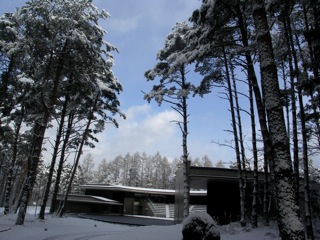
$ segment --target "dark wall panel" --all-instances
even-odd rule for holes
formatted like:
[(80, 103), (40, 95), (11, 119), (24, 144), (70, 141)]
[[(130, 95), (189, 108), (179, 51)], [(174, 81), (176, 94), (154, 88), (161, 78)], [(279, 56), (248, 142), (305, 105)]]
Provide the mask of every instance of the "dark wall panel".
[(238, 220), (240, 215), (240, 201), (238, 183), (236, 182), (224, 182), (209, 182), (208, 185), (207, 199), (208, 203), (207, 210), (210, 215), (220, 224), (226, 224), (232, 221)]

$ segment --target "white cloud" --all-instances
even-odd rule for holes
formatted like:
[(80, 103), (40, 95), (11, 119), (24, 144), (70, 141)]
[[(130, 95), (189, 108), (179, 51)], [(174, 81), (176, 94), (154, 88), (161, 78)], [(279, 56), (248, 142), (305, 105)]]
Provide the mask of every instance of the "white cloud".
[(106, 29), (109, 33), (113, 34), (116, 33), (120, 35), (122, 35), (127, 34), (136, 30), (139, 25), (140, 20), (141, 22), (141, 17), (139, 16), (129, 16), (126, 18), (111, 17), (111, 18), (107, 20)]
[[(134, 31), (140, 29), (140, 34), (145, 35), (148, 39), (150, 36), (150, 30), (154, 30), (158, 31), (160, 28), (169, 26), (173, 27), (175, 22), (186, 21), (191, 16), (193, 11), (201, 5), (201, 1), (197, 0), (181, 0), (177, 1), (165, 0), (154, 1), (150, 2), (149, 0), (121, 1), (106, 0), (102, 1), (97, 0), (93, 2), (100, 8), (104, 8), (109, 12), (111, 16), (106, 23), (106, 30), (111, 34), (117, 34), (127, 36)], [(169, 33), (170, 29), (165, 29)]]
[[(83, 150), (83, 154), (91, 153), (98, 164), (104, 157), (108, 160), (113, 160), (116, 156), (128, 153), (132, 154), (136, 152), (145, 152), (149, 155), (153, 155), (157, 152), (170, 159), (182, 156), (182, 135), (178, 126), (171, 121), (180, 119), (180, 115), (172, 109), (163, 109), (151, 104), (144, 104), (140, 105), (134, 105), (123, 111), (126, 116), (126, 120), (118, 118), (119, 128), (115, 128), (111, 125), (107, 125), (105, 131), (97, 135), (99, 141), (93, 149), (86, 147)], [(194, 126), (189, 123), (188, 148), (189, 152), (192, 158), (201, 157), (208, 155), (212, 162), (216, 162), (220, 160), (224, 162), (229, 162), (233, 160), (235, 154), (229, 147), (221, 147), (211, 142), (212, 138), (210, 132), (217, 132), (211, 128), (210, 122), (200, 122)], [(56, 134), (56, 123), (53, 128), (49, 128), (46, 133), (47, 141), (46, 148), (49, 150), (43, 153), (48, 165), (51, 159), (52, 145), (49, 144), (48, 139), (52, 144)]]
[(179, 146), (181, 146), (180, 141), (180, 131), (176, 124), (169, 121), (180, 119), (179, 116), (174, 110), (166, 110), (158, 112), (154, 111), (150, 105), (144, 104), (145, 105), (133, 106), (123, 112), (126, 114), (126, 120), (119, 119), (119, 129), (106, 129), (104, 133), (99, 136), (99, 142), (95, 149), (91, 150), (91, 153), (96, 156), (97, 160), (100, 160), (104, 158), (111, 160), (116, 156), (122, 154), (138, 152), (145, 152), (148, 154), (153, 154), (158, 151), (163, 155), (169, 157), (178, 157), (180, 151)]

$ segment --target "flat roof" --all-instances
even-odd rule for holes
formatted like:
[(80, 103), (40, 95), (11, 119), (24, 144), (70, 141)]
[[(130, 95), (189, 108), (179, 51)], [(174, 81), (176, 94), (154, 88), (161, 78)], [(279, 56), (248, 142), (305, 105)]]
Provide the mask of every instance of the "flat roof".
[[(220, 181), (229, 182), (237, 182), (239, 181), (238, 170), (236, 169), (224, 168), (202, 167), (198, 167), (192, 166), (190, 168), (190, 184), (191, 188), (200, 189), (206, 189), (207, 187), (207, 183), (210, 182), (222, 182)], [(253, 171), (249, 170), (245, 171), (246, 175), (248, 181), (253, 181)], [(258, 180), (263, 182), (264, 178), (264, 172), (258, 172)]]
[[(145, 194), (164, 195), (170, 195), (174, 196), (175, 194), (175, 190), (167, 189), (160, 189), (148, 188), (134, 187), (119, 185), (115, 185), (95, 184), (86, 184), (79, 187), (82, 189), (90, 189), (99, 190), (118, 191), (129, 192)], [(208, 193), (207, 192), (206, 190), (202, 191), (195, 191), (191, 190), (189, 195), (196, 196), (204, 196)]]
[[(191, 196), (204, 196), (208, 193), (206, 192), (208, 182), (231, 182), (237, 182), (239, 178), (237, 169), (224, 168), (206, 167), (200, 167), (190, 166), (190, 185), (191, 189), (202, 189), (200, 190), (191, 190), (190, 193)], [(135, 187), (120, 185), (93, 184), (92, 184), (80, 185), (80, 189), (106, 190), (107, 191), (117, 191), (137, 193), (143, 194), (164, 195), (175, 195), (175, 190), (167, 189), (144, 188), (140, 187)], [(252, 182), (253, 178), (253, 172), (248, 170), (246, 172), (247, 180)], [(263, 182), (264, 178), (264, 172), (258, 172), (258, 180)]]
[[(69, 194), (68, 197), (67, 201), (70, 202), (80, 202), (93, 203), (111, 205), (124, 205), (119, 202), (114, 200), (98, 196), (87, 195), (75, 194)], [(58, 194), (57, 199), (60, 200), (64, 197), (64, 195)]]

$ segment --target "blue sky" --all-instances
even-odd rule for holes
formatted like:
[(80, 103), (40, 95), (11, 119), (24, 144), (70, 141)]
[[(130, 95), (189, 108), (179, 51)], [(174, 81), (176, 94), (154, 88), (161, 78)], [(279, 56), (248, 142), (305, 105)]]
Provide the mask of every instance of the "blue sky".
[[(127, 116), (126, 120), (119, 119), (119, 128), (117, 129), (109, 125), (103, 133), (98, 136), (100, 141), (93, 150), (86, 149), (85, 154), (89, 152), (99, 161), (104, 158), (111, 160), (117, 155), (129, 153), (142, 152), (152, 155), (159, 151), (161, 155), (171, 159), (181, 156), (182, 150), (181, 132), (178, 126), (170, 121), (177, 119), (179, 115), (166, 104), (160, 107), (155, 103), (148, 104), (143, 98), (142, 91), (147, 92), (152, 88), (152, 82), (147, 82), (143, 73), (155, 65), (157, 51), (163, 47), (165, 38), (176, 22), (186, 21), (191, 15), (194, 10), (200, 6), (202, 1), (196, 0), (94, 0), (94, 4), (100, 9), (104, 9), (110, 13), (111, 17), (99, 24), (109, 32), (105, 39), (119, 49), (119, 53), (113, 53), (115, 60), (114, 72), (123, 86), (124, 90), (119, 96), (121, 104), (121, 109)], [(203, 98), (197, 97), (189, 97), (189, 129), (188, 142), (189, 152), (192, 158), (201, 157), (206, 154), (214, 163), (218, 161), (229, 162), (236, 158), (233, 150), (227, 147), (220, 147), (211, 141), (222, 142), (232, 139), (232, 135), (225, 130), (230, 130), (230, 114), (228, 110), (228, 102), (215, 92)], [(20, 7), (26, 2), (22, 0), (0, 1), (0, 13), (7, 11), (13, 12), (16, 7)], [(188, 80), (198, 82), (200, 78), (192, 72), (191, 66)], [(48, 137), (54, 138), (55, 129), (49, 129)], [(249, 124), (244, 129), (249, 128)]]

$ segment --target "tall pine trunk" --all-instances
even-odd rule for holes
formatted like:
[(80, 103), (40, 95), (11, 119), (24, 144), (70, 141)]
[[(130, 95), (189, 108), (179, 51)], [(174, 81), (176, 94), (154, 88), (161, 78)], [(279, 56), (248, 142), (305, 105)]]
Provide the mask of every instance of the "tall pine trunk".
[(69, 96), (67, 95), (65, 100), (61, 114), (60, 122), (57, 133), (56, 137), (55, 144), (53, 151), (51, 163), (47, 180), (46, 188), (45, 189), (39, 214), (39, 219), (44, 219), (46, 206), (50, 191), (52, 179), (54, 171), (56, 160), (58, 155), (59, 147), (61, 140), (64, 124), (65, 119), (67, 110)]
[(302, 154), (304, 170), (304, 198), (305, 214), (304, 214), (307, 237), (307, 239), (309, 239), (314, 240), (314, 236), (313, 229), (311, 213), (310, 193), (309, 180), (309, 164), (308, 155), (307, 136), (307, 132), (305, 120), (305, 114), (303, 100), (302, 92), (300, 87), (298, 87), (298, 96), (300, 108), (301, 127), (303, 147), (302, 145), (303, 152)]
[(293, 55), (294, 53), (294, 49), (292, 37), (291, 24), (289, 13), (287, 11), (289, 8), (289, 6), (284, 6), (284, 14), (283, 19), (284, 31), (287, 49), (289, 54), (288, 55), (288, 62), (290, 74), (289, 73), (290, 79), (290, 94), (291, 100), (292, 122), (292, 131), (293, 153), (293, 167), (295, 190), (295, 196), (298, 207), (300, 202), (299, 195), (299, 153), (298, 139), (297, 120), (296, 105), (295, 82), (295, 78), (298, 74), (299, 69), (295, 63), (295, 70), (293, 64), (293, 60), (296, 61), (296, 59)]
[(14, 140), (12, 150), (12, 157), (7, 177), (6, 190), (5, 195), (5, 199), (4, 214), (7, 214), (11, 212), (10, 210), (11, 206), (10, 200), (12, 189), (13, 181), (14, 169), (16, 162), (17, 157), (18, 145), (21, 127), (24, 116), (24, 105), (22, 105), (20, 117), (16, 126), (14, 137)]
[[(52, 90), (47, 89), (48, 92), (42, 92), (42, 97), (43, 96), (49, 93), (50, 95), (48, 106), (47, 106), (43, 98), (43, 114), (41, 120), (36, 120), (35, 125), (33, 130), (34, 138), (33, 148), (32, 149), (31, 154), (28, 159), (29, 164), (26, 181), (23, 190), (21, 202), (19, 212), (16, 221), (16, 225), (22, 225), (24, 222), (26, 212), (28, 204), (34, 185), (36, 178), (38, 165), (40, 160), (42, 150), (42, 146), (46, 130), (53, 110), (57, 100), (58, 89), (61, 79), (62, 72), (65, 59), (64, 58), (64, 54), (66, 54), (66, 49), (69, 41), (66, 41), (59, 59), (53, 82)], [(50, 61), (47, 70), (48, 72), (51, 65)]]
[(253, 91), (251, 81), (249, 81), (249, 95), (250, 109), (251, 127), (252, 135), (251, 133), (252, 138), (252, 142), (253, 162), (253, 167), (254, 165), (253, 174), (253, 183), (252, 202), (251, 223), (253, 227), (257, 227), (258, 225), (258, 216), (257, 212), (258, 198), (258, 156), (257, 143), (256, 134), (255, 115), (254, 106)]
[(239, 184), (240, 206), (240, 222), (241, 226), (246, 226), (245, 213), (245, 199), (244, 186), (244, 182), (242, 172), (242, 168), (240, 152), (238, 134), (237, 127), (234, 104), (233, 100), (232, 87), (229, 70), (228, 61), (225, 49), (224, 47), (222, 48), (224, 60), (224, 65), (226, 72), (227, 83), (227, 87), (229, 98), (230, 109), (232, 121), (232, 125), (235, 144), (236, 157), (237, 161), (238, 177)]
[(240, 108), (236, 83), (235, 75), (234, 72), (234, 68), (231, 59), (229, 59), (229, 63), (231, 74), (233, 93), (233, 94), (235, 101), (235, 110), (237, 121), (236, 127), (237, 125), (239, 130), (239, 134), (238, 138), (240, 146), (241, 165), (241, 169), (242, 189), (242, 198), (241, 203), (244, 207), (243, 212), (243, 216), (241, 216), (241, 218), (240, 222), (242, 226), (246, 225), (245, 213), (246, 215), (246, 188), (247, 184), (246, 167), (246, 159), (244, 143), (243, 138), (242, 123), (241, 119)]
[[(179, 125), (181, 129), (182, 133), (182, 142), (183, 154), (182, 156), (184, 168), (184, 173), (183, 171), (184, 177), (184, 208), (183, 215), (184, 219), (188, 217), (189, 213), (190, 203), (190, 180), (189, 171), (190, 165), (188, 149), (187, 145), (188, 127), (188, 123), (187, 102), (187, 97), (183, 96), (181, 101), (182, 105), (182, 119), (183, 117), (182, 127)], [(185, 69), (183, 65), (181, 68), (181, 74), (182, 87), (183, 89), (186, 85), (185, 72)]]
[(271, 37), (269, 30), (269, 27), (263, 0), (252, 0), (252, 11), (256, 32), (256, 36), (260, 60), (261, 81), (262, 85), (268, 119), (271, 140), (275, 155), (274, 162), (274, 176), (277, 204), (278, 224), (280, 235), (283, 240), (292, 240), (305, 239), (303, 225), (300, 220), (298, 214), (298, 207), (295, 200), (294, 187), (290, 154), (290, 148), (286, 131), (283, 112), (280, 95), (280, 90), (278, 81), (277, 68), (275, 62)]
[(238, 1), (236, 11), (238, 19), (238, 23), (240, 30), (242, 42), (246, 50), (245, 53), (247, 68), (249, 85), (252, 85), (253, 93), (254, 93), (260, 127), (260, 130), (262, 135), (264, 150), (264, 187), (263, 208), (265, 223), (267, 225), (269, 225), (269, 189), (269, 172), (268, 163), (273, 169), (273, 161), (274, 155), (271, 143), (269, 132), (267, 125), (266, 114), (264, 103), (261, 96), (261, 93), (258, 82), (255, 72), (253, 62), (249, 48), (248, 32), (247, 25), (242, 12), (240, 5), (240, 1)]
[(24, 185), (23, 188), (22, 196), (20, 206), (18, 214), (16, 221), (16, 225), (22, 225), (24, 222), (26, 212), (29, 200), (35, 183), (38, 165), (39, 164), (43, 141), (50, 114), (47, 110), (44, 114), (42, 121), (36, 123), (34, 128), (33, 133), (35, 136), (32, 152), (32, 153), (28, 159), (29, 164), (28, 168), (27, 177)]
[(94, 119), (94, 113), (95, 113), (98, 100), (99, 100), (100, 94), (98, 93), (91, 108), (91, 111), (89, 112), (88, 121), (85, 129), (79, 146), (78, 151), (71, 175), (69, 181), (66, 191), (64, 199), (61, 205), (61, 207), (58, 211), (58, 216), (61, 217), (62, 217), (66, 208), (67, 201), (70, 190), (71, 192), (71, 188), (73, 181), (74, 177), (78, 168), (78, 166), (82, 152), (83, 147), (88, 138), (89, 130), (91, 123)]
[[(307, 149), (307, 141), (305, 134), (306, 134), (305, 117), (305, 113), (303, 107), (303, 98), (302, 94), (301, 89), (302, 86), (300, 86), (301, 82), (298, 85), (298, 97), (300, 106), (301, 116), (301, 124), (303, 140), (303, 161), (304, 169), (306, 169), (306, 171), (304, 171), (304, 177), (308, 181), (304, 182), (304, 198), (305, 196), (304, 202), (306, 210), (305, 215), (305, 223), (306, 229), (307, 231), (307, 235), (311, 236), (314, 238), (312, 223), (311, 213), (309, 185), (309, 171)], [(307, 78), (308, 80), (308, 73), (307, 64), (305, 64), (306, 60), (304, 58), (304, 54), (302, 49), (300, 45), (298, 37), (296, 35), (296, 40), (300, 55), (300, 57), (302, 60), (304, 68), (302, 69), (304, 70), (303, 74), (300, 74), (300, 79), (299, 81), (306, 81)], [(312, 93), (310, 93), (310, 97), (312, 98)], [(313, 111), (317, 111), (314, 109), (313, 107)], [(320, 146), (320, 142), (318, 142), (319, 144), (319, 148)], [(319, 138), (318, 141), (320, 141)], [(309, 230), (310, 233), (308, 233)]]
[(70, 138), (73, 125), (73, 122), (75, 117), (75, 113), (73, 112), (71, 112), (68, 118), (67, 131), (66, 131), (62, 147), (61, 152), (60, 158), (57, 171), (56, 180), (55, 182), (53, 191), (52, 196), (50, 208), (50, 214), (52, 214), (55, 212), (56, 208), (57, 197), (59, 190), (60, 182), (64, 164), (65, 158), (66, 153), (69, 141)]
[[(301, 131), (302, 137), (302, 155), (304, 170), (304, 194), (305, 216), (305, 224), (306, 228), (307, 238), (313, 240), (314, 237), (311, 214), (310, 194), (309, 183), (309, 169), (308, 150), (306, 122), (306, 118), (302, 93), (301, 79), (299, 71), (298, 60), (297, 55), (295, 50), (293, 36), (291, 26), (291, 22), (289, 14), (285, 14), (287, 25), (288, 30), (287, 41), (289, 53), (290, 58), (293, 60), (294, 66), (294, 71), (290, 61), (290, 75), (292, 87), (292, 91), (294, 91), (294, 73), (295, 73), (300, 85), (298, 85), (298, 97), (300, 112)], [(294, 171), (296, 175), (296, 184), (297, 198), (299, 198), (299, 173)], [(298, 162), (293, 165), (298, 165), (297, 167), (299, 172), (299, 162)], [(292, 98), (292, 102), (295, 102), (295, 98)], [(296, 160), (298, 161), (298, 156)]]

